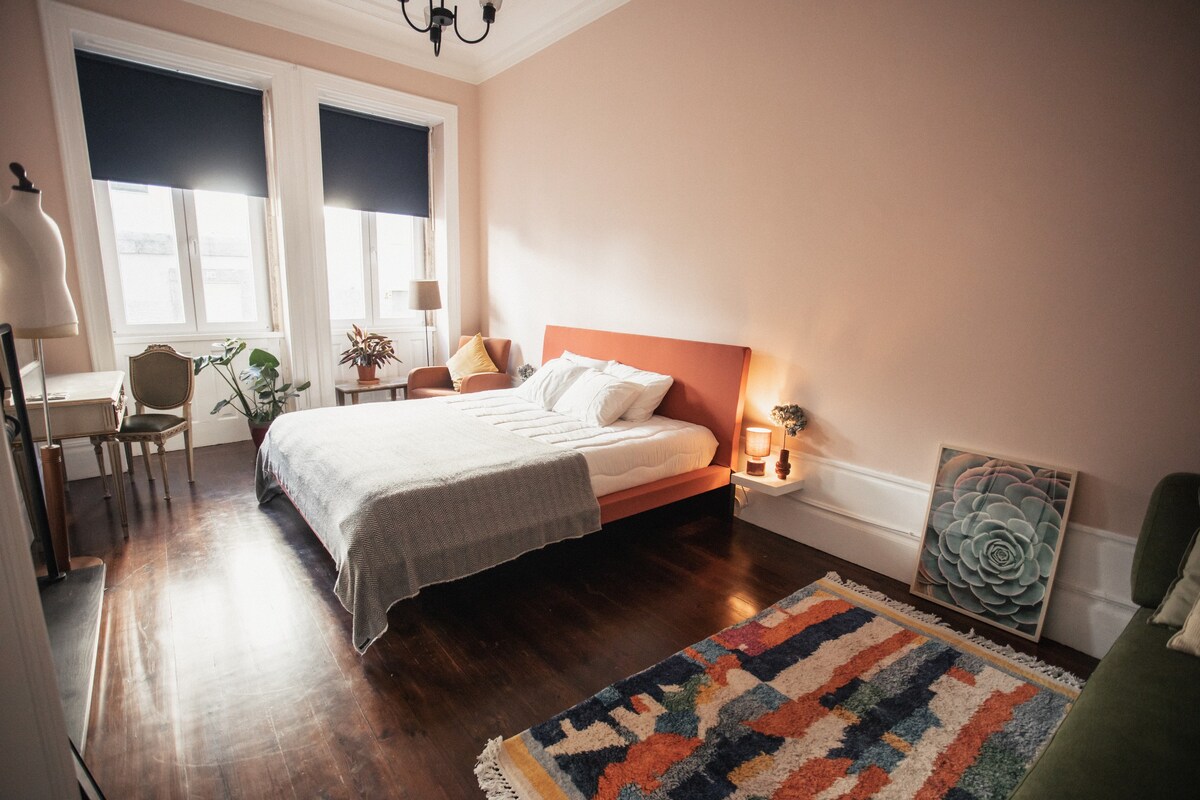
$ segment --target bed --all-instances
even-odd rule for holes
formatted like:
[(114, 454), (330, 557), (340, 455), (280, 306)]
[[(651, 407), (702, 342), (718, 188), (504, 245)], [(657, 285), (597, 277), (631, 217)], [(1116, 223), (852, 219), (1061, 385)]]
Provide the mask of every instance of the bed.
[(603, 524), (728, 485), (741, 422), (750, 349), (743, 347), (548, 325), (542, 357), (545, 363), (570, 351), (671, 376), (675, 380), (650, 420), (614, 423), (601, 428), (579, 424), (520, 398), (514, 389), (443, 398), (307, 410), (276, 419), (257, 456), (256, 489), (261, 504), (285, 494), (333, 557), (338, 573), (334, 591), (353, 618), (353, 644), (360, 653), (387, 630), (387, 608), (432, 584), (465, 577), (551, 543), (592, 533)]

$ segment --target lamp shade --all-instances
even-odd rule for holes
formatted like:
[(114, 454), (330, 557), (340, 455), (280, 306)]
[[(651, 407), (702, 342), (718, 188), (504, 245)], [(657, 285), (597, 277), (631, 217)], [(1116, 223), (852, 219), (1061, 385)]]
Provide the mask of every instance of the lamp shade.
[(11, 323), (15, 337), (31, 339), (59, 338), (78, 335), (78, 317), (66, 283), (65, 251), (59, 227), (41, 208), (41, 194), (25, 177), (23, 168), (15, 164), (10, 166), (20, 181), (0, 208), (0, 321)]
[(410, 282), (409, 289), (409, 305), (410, 309), (426, 311), (440, 309), (442, 306), (438, 281), (434, 280), (415, 280)]
[(759, 458), (769, 455), (771, 450), (771, 429), (760, 427), (749, 427), (746, 429), (745, 444), (745, 451), (748, 456)]

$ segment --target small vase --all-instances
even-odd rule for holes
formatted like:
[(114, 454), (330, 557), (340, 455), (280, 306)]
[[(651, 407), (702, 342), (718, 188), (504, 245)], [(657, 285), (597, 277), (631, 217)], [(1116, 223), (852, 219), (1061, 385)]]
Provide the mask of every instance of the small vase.
[(376, 375), (376, 365), (366, 366), (357, 365), (356, 367), (358, 374), (358, 383), (365, 385), (374, 384), (380, 382)]
[(788, 449), (780, 449), (779, 456), (776, 466), (776, 475), (781, 480), (786, 480), (791, 470), (791, 466), (789, 460), (790, 455)]

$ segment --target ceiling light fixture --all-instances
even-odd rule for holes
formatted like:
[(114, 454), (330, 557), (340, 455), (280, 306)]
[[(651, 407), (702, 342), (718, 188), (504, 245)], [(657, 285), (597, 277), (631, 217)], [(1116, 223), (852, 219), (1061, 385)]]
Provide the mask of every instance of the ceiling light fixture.
[(503, 0), (479, 0), (486, 26), (484, 33), (476, 39), (465, 38), (458, 29), (458, 9), (457, 4), (452, 10), (445, 8), (445, 0), (440, 0), (440, 4), (435, 8), (432, 0), (428, 0), (428, 6), (425, 10), (425, 27), (417, 27), (407, 13), (407, 5), (410, 0), (399, 0), (405, 20), (415, 31), (423, 33), (428, 32), (434, 47), (435, 57), (440, 55), (443, 28), (452, 27), (456, 36), (465, 44), (473, 44), (483, 41), (490, 31), (491, 24), (495, 21), (496, 13), (501, 7)]

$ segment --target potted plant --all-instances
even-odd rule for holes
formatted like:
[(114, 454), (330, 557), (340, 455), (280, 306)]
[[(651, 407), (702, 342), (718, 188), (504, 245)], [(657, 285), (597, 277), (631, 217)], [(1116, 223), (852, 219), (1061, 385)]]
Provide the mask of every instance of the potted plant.
[(789, 452), (787, 448), (787, 437), (797, 435), (808, 426), (808, 419), (805, 410), (797, 404), (781, 404), (773, 407), (771, 413), (772, 420), (783, 428), (783, 440), (778, 460), (776, 466), (776, 474), (781, 480), (785, 480), (790, 472)]
[(352, 325), (352, 331), (345, 333), (352, 346), (341, 354), (340, 364), (352, 364), (357, 367), (359, 384), (371, 384), (380, 382), (376, 377), (377, 368), (384, 366), (391, 360), (402, 362), (395, 354), (392, 340), (384, 335), (375, 333), (366, 333), (356, 325)]
[(232, 361), (247, 348), (245, 341), (232, 337), (223, 342), (220, 353), (193, 358), (194, 374), (198, 374), (206, 367), (213, 367), (232, 390), (231, 396), (218, 402), (209, 413), (216, 414), (228, 405), (246, 418), (256, 448), (260, 446), (272, 421), (282, 414), (288, 401), (297, 397), (310, 386), (309, 380), (299, 384), (284, 383), (280, 386), (279, 360), (269, 352), (256, 348), (250, 352), (246, 369), (235, 375)]

